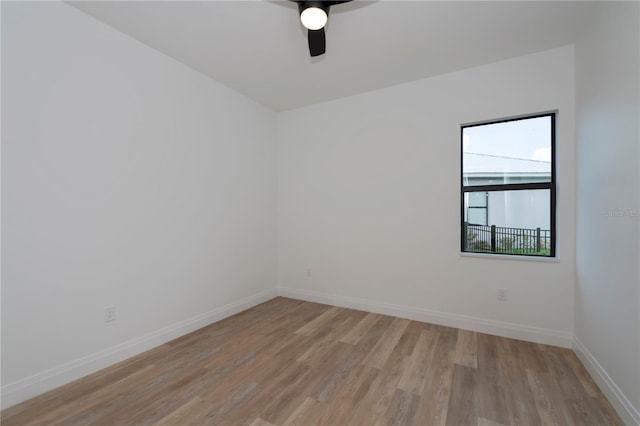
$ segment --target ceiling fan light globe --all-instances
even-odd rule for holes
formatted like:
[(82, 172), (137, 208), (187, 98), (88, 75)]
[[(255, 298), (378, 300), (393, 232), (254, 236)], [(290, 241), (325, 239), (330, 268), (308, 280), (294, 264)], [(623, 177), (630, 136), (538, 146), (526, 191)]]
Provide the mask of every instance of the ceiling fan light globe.
[(322, 28), (326, 25), (328, 17), (325, 11), (320, 8), (316, 7), (309, 7), (304, 9), (300, 15), (300, 19), (302, 23), (307, 29), (312, 30), (318, 30)]

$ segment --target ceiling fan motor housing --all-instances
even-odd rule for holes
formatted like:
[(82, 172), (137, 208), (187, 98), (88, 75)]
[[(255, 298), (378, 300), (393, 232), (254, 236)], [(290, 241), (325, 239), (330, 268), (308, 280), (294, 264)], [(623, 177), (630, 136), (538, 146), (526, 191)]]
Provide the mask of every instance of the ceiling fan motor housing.
[(328, 15), (331, 4), (329, 2), (321, 1), (316, 1), (312, 0), (306, 1), (297, 1), (299, 11), (300, 15), (305, 9), (314, 7), (321, 9)]

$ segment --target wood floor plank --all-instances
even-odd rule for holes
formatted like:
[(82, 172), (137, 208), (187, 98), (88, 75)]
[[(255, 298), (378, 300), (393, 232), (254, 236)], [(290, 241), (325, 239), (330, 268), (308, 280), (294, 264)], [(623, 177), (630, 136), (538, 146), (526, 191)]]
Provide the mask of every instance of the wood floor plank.
[(549, 361), (551, 371), (562, 392), (563, 406), (569, 411), (571, 419), (575, 419), (582, 425), (600, 425), (605, 424), (603, 413), (596, 406), (574, 373), (564, 359), (563, 354), (547, 351), (545, 355)]
[(325, 412), (318, 422), (323, 425), (342, 424), (346, 424), (352, 416), (357, 406), (369, 389), (380, 371), (376, 368), (373, 368), (363, 364), (355, 363), (353, 368), (348, 371), (348, 373), (340, 383), (340, 387), (334, 389), (333, 398), (323, 400), (327, 405)]
[(251, 426), (277, 426), (273, 424), (260, 418), (256, 418), (250, 425)]
[(329, 351), (340, 342), (340, 338), (344, 333), (344, 329), (349, 329), (354, 321), (353, 311), (344, 310), (325, 322), (322, 326), (318, 328), (313, 336), (313, 340), (306, 350), (297, 360), (297, 362), (310, 365), (317, 365)]
[[(320, 369), (309, 368), (304, 374), (299, 376), (277, 392), (272, 397), (263, 407), (261, 411), (261, 417), (275, 424), (281, 424), (289, 418), (304, 401), (309, 393), (309, 389), (317, 385), (324, 375), (324, 372)], [(336, 352), (328, 355), (327, 366), (334, 364), (331, 360), (334, 356), (338, 360), (342, 355)]]
[(458, 330), (458, 335), (455, 358), (454, 362), (461, 365), (473, 368), (477, 368), (477, 335), (475, 332), (464, 330)]
[(543, 356), (541, 351), (537, 350), (538, 345), (534, 343), (522, 341), (518, 341), (516, 345), (518, 349), (517, 355), (524, 368), (532, 371), (536, 373), (547, 373), (549, 369), (548, 365)]
[(264, 408), (262, 415), (263, 418), (277, 424), (285, 422), (288, 418), (304, 401), (306, 397), (314, 395), (317, 390), (325, 387), (328, 379), (330, 381), (338, 377), (344, 366), (351, 357), (354, 350), (353, 346), (338, 341), (332, 351), (326, 353), (319, 361), (317, 368), (312, 368), (309, 372), (299, 384), (294, 384), (273, 398), (274, 401)]
[(278, 327), (275, 327), (273, 333), (267, 333), (267, 337), (273, 337), (274, 334), (281, 334), (282, 332), (289, 333), (293, 333), (301, 327), (300, 324), (306, 324), (331, 308), (327, 305), (325, 305), (308, 302), (303, 302), (302, 304), (288, 311), (285, 317), (279, 322)]
[(380, 369), (384, 366), (389, 356), (402, 336), (410, 321), (403, 319), (397, 318), (393, 320), (391, 325), (385, 334), (371, 351), (365, 359), (363, 363), (372, 367)]
[(307, 397), (299, 407), (281, 424), (284, 426), (312, 426), (317, 425), (319, 420), (322, 416), (327, 407), (325, 404), (313, 398)]
[(158, 404), (158, 400), (164, 395), (189, 384), (196, 382), (203, 374), (206, 370), (199, 368), (194, 368), (178, 374), (171, 374), (169, 371), (163, 378), (145, 386), (143, 392), (139, 391), (132, 392), (130, 397), (120, 403), (117, 409), (113, 409), (100, 415), (100, 419), (93, 417), (90, 423), (94, 422), (99, 423), (120, 424), (128, 421), (135, 424), (140, 422), (139, 418), (143, 418), (146, 413), (149, 417), (144, 419), (150, 422), (156, 421), (165, 416), (168, 412), (163, 413), (156, 410), (167, 408), (171, 411), (169, 407)]
[(33, 423), (35, 419), (41, 417), (43, 412), (50, 412), (63, 405), (63, 403), (58, 396), (57, 389), (56, 390), (47, 392), (47, 393), (22, 403), (6, 409), (2, 411), (2, 416), (0, 424), (5, 425), (10, 425), (29, 424)]
[(496, 422), (493, 421), (482, 417), (478, 417), (477, 420), (477, 425), (475, 426), (507, 426), (507, 425)]
[(455, 350), (457, 339), (457, 330), (449, 327), (438, 327), (433, 329), (437, 334), (436, 346), (435, 350), (437, 355), (435, 355), (432, 361), (428, 366), (421, 392), (421, 399), (417, 409), (416, 418), (428, 425), (444, 425), (446, 421), (453, 376), (453, 371)]
[(63, 405), (73, 402), (79, 398), (97, 391), (105, 386), (104, 382), (114, 383), (138, 372), (166, 354), (171, 348), (165, 344), (155, 348), (90, 375), (77, 380), (17, 405), (2, 411), (2, 423), (9, 422), (12, 417), (19, 415), (23, 423), (30, 423), (32, 418), (41, 410), (49, 412), (58, 408)]
[(45, 424), (64, 421), (71, 423), (75, 422), (77, 417), (84, 417), (88, 413), (99, 410), (100, 414), (106, 410), (110, 411), (113, 401), (117, 401), (118, 403), (127, 398), (130, 393), (143, 382), (154, 379), (159, 372), (155, 365), (150, 365), (138, 371), (113, 383), (107, 385), (95, 392), (88, 393), (68, 402), (49, 410), (42, 410), (34, 409), (24, 412), (22, 416), (17, 416), (6, 419), (2, 418), (2, 424), (17, 424), (15, 425), (36, 423)]
[[(264, 384), (260, 393), (255, 394), (241, 406), (230, 412), (224, 422), (226, 424), (245, 424), (256, 417), (269, 421), (268, 415), (271, 407), (275, 404), (281, 404), (284, 393), (290, 390), (292, 384), (299, 384), (303, 383), (311, 368), (308, 366), (297, 363), (285, 365), (279, 365), (275, 367)], [(207, 399), (214, 401), (224, 396), (225, 390), (223, 387), (206, 396)]]
[(404, 369), (403, 374), (398, 384), (398, 389), (402, 390), (410, 394), (421, 395), (429, 364), (434, 356), (437, 338), (436, 332), (422, 330), (406, 369)]
[(355, 351), (341, 340), (337, 346), (336, 356), (341, 357), (329, 368), (323, 372), (321, 379), (310, 392), (311, 396), (321, 402), (329, 402), (333, 400), (341, 387), (348, 385), (351, 373), (358, 367), (363, 357), (363, 353)]
[(382, 426), (387, 425), (392, 426), (403, 426), (412, 424), (420, 399), (419, 395), (414, 394), (397, 389), (387, 410), (384, 417), (381, 417), (376, 421), (376, 425)]
[(396, 364), (390, 368), (384, 369), (378, 374), (372, 383), (367, 392), (357, 404), (356, 409), (351, 416), (350, 423), (361, 425), (372, 425), (386, 413), (390, 406), (393, 398), (397, 389), (397, 382), (400, 378), (400, 373), (401, 365)]
[(447, 412), (446, 425), (455, 426), (476, 424), (477, 420), (476, 404), (477, 386), (477, 372), (474, 368), (458, 364), (454, 365), (450, 399)]
[(324, 325), (324, 324), (342, 311), (342, 309), (337, 307), (331, 307), (324, 312), (313, 320), (305, 324), (294, 332), (297, 334), (307, 335), (311, 335)]
[[(389, 346), (396, 342), (386, 359), (370, 388), (359, 403), (351, 421), (356, 424), (371, 425), (384, 418), (390, 407), (396, 394), (398, 384), (410, 360), (410, 356), (418, 339), (416, 332), (419, 328), (415, 330), (406, 326), (402, 327), (397, 322), (395, 327), (391, 326), (384, 336), (390, 340)], [(400, 337), (395, 337), (400, 333)]]
[(421, 334), (424, 329), (423, 324), (415, 321), (410, 321), (392, 351), (392, 355), (388, 358), (387, 362), (392, 359), (397, 359), (411, 356), (414, 351)]
[(228, 421), (231, 414), (240, 410), (254, 398), (262, 393), (262, 388), (257, 382), (243, 382), (226, 391), (223, 396), (212, 399), (207, 399), (209, 406), (208, 410), (199, 418), (195, 420), (194, 425), (216, 425), (235, 424)]
[(526, 374), (525, 367), (520, 360), (518, 346), (517, 342), (506, 339), (498, 339), (497, 342), (500, 378), (506, 387), (505, 397), (507, 404), (507, 410), (509, 414), (509, 424), (518, 425), (541, 424), (541, 420), (537, 408), (532, 390), (526, 378)]
[(355, 326), (346, 334), (340, 339), (340, 341), (354, 345), (358, 343), (371, 327), (375, 326), (375, 324), (382, 316), (378, 314), (371, 313), (367, 313), (365, 317), (361, 319), (359, 323)]
[(555, 390), (553, 381), (549, 373), (541, 372), (535, 372), (526, 368), (527, 379), (535, 397), (535, 401), (542, 425), (565, 425), (570, 419), (566, 417), (562, 411), (558, 409), (554, 403), (554, 399), (560, 396)]
[(382, 316), (376, 323), (375, 327), (370, 328), (368, 332), (363, 336), (355, 347), (354, 356), (358, 356), (362, 360), (369, 356), (374, 347), (377, 345), (393, 322), (393, 318), (388, 316)]
[(359, 364), (353, 371), (340, 390), (334, 399), (335, 403), (329, 404), (319, 423), (323, 425), (340, 425), (353, 424), (352, 420), (359, 405), (373, 384), (379, 373), (379, 370), (362, 364)]
[(202, 418), (204, 413), (209, 412), (213, 407), (209, 402), (205, 401), (198, 397), (196, 397), (172, 411), (155, 423), (156, 425), (161, 426), (187, 425), (199, 422)]
[(589, 396), (593, 398), (602, 398), (602, 393), (593, 380), (589, 375), (586, 369), (578, 359), (575, 354), (571, 351), (567, 350), (564, 356), (565, 361), (571, 368), (578, 379)]
[(501, 424), (509, 424), (509, 412), (507, 406), (505, 392), (509, 390), (504, 386), (500, 377), (499, 362), (497, 344), (497, 337), (479, 333), (477, 336), (477, 346), (478, 352), (477, 357), (478, 367), (478, 392), (477, 411), (479, 418), (483, 418)]
[(562, 425), (622, 425), (622, 421), (571, 350), (480, 334), (437, 325), (283, 298), (276, 298), (30, 400), (0, 412), (1, 425), (177, 425), (248, 425), (252, 426), (313, 425), (455, 425), (470, 424), (484, 426), (557, 424)]

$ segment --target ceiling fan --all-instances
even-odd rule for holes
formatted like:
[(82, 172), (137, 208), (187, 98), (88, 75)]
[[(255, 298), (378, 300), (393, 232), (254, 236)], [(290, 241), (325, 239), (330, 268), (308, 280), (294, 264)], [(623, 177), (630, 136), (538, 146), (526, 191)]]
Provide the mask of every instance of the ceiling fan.
[(304, 27), (308, 29), (308, 44), (311, 57), (319, 56), (326, 52), (326, 43), (324, 27), (327, 23), (329, 11), (331, 6), (351, 1), (353, 0), (334, 0), (324, 1), (302, 0), (289, 0), (297, 3), (301, 21)]

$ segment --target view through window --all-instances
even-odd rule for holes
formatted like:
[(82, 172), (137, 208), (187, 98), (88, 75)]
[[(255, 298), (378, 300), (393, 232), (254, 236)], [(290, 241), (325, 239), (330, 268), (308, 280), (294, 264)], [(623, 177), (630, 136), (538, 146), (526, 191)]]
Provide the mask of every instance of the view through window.
[(555, 114), (547, 114), (461, 126), (461, 153), (462, 172), (461, 195), (461, 246), (463, 252), (489, 253), (555, 257), (555, 252)]

